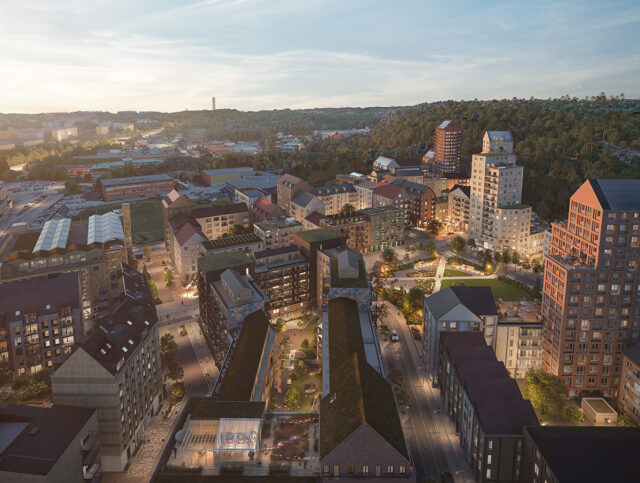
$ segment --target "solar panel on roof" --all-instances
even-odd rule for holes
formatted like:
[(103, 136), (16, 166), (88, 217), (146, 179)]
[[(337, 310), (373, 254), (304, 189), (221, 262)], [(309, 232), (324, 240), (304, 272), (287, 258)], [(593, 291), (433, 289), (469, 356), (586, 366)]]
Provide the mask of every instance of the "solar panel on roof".
[(603, 206), (604, 209), (623, 210), (633, 210), (640, 209), (640, 179), (599, 179), (595, 181), (596, 186), (600, 188), (601, 193), (598, 193), (605, 199), (603, 200), (610, 206)]

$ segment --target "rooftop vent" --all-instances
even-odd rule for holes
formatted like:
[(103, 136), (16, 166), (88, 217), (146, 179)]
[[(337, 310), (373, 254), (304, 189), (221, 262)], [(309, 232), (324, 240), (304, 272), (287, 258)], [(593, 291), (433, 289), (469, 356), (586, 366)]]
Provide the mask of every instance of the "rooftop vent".
[(122, 347), (122, 351), (126, 353), (127, 351), (128, 353), (128, 351), (127, 347)]

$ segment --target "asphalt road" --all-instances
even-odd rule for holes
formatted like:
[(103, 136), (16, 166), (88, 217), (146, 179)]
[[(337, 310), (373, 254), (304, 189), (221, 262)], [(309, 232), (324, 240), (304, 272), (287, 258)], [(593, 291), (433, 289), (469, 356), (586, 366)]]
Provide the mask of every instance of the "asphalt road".
[(447, 471), (455, 475), (456, 482), (473, 482), (471, 469), (466, 462), (453, 425), (445, 414), (440, 413), (442, 401), (438, 390), (430, 387), (426, 380), (426, 374), (418, 350), (408, 327), (402, 317), (397, 315), (397, 309), (388, 304), (389, 314), (384, 321), (391, 329), (397, 329), (400, 342), (383, 344), (383, 355), (387, 368), (400, 367), (404, 376), (404, 388), (409, 396), (408, 418), (403, 425), (406, 438), (417, 473), (417, 481), (421, 481), (422, 477), (433, 476), (439, 479), (442, 473)]
[(179, 358), (180, 364), (184, 372), (184, 382), (187, 395), (192, 396), (203, 396), (208, 394), (208, 386), (203, 373), (199, 362), (188, 336), (182, 336), (179, 334), (180, 326), (172, 326), (167, 331), (173, 335), (178, 345), (179, 351)]

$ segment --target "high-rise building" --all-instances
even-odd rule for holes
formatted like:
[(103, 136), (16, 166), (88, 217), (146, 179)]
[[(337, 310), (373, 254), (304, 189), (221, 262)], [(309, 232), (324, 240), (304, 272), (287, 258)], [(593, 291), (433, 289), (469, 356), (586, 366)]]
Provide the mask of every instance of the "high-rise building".
[(215, 111), (216, 109), (216, 98), (214, 97), (211, 98), (212, 102), (212, 110)]
[(507, 249), (517, 251), (522, 254), (529, 254), (541, 252), (544, 244), (542, 232), (532, 234), (531, 225), (532, 211), (530, 206), (521, 203), (521, 199), (524, 168), (516, 165), (516, 158), (508, 144), (503, 143), (495, 144), (489, 142), (484, 145), (490, 151), (473, 155), (472, 164), (470, 198), (469, 237), (475, 240), (479, 247), (496, 251), (501, 251)]
[(598, 180), (586, 180), (570, 199), (568, 221), (553, 223), (549, 252), (546, 256), (542, 305), (542, 314), (545, 320), (544, 341), (544, 367), (546, 371), (561, 377), (569, 389), (569, 395), (573, 397), (601, 393), (605, 396), (616, 397), (620, 380), (622, 353), (627, 346), (640, 338), (640, 289), (638, 263), (638, 248), (640, 244), (640, 180)]
[(435, 131), (435, 142), (434, 155), (432, 165), (432, 171), (438, 175), (460, 172), (460, 163), (462, 151), (462, 130), (454, 121), (446, 120), (439, 125)]

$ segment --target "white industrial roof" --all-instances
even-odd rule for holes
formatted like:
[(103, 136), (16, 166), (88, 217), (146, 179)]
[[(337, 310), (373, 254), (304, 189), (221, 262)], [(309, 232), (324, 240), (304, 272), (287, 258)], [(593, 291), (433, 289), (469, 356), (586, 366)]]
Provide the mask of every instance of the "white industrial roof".
[(71, 222), (71, 218), (61, 218), (57, 219), (53, 219), (46, 222), (33, 249), (33, 253), (43, 250), (48, 251), (58, 248), (65, 248), (67, 243)]
[(109, 212), (102, 215), (92, 215), (89, 219), (87, 237), (87, 245), (90, 245), (95, 242), (102, 243), (113, 240), (119, 240), (124, 241), (124, 233), (120, 217), (114, 212)]

